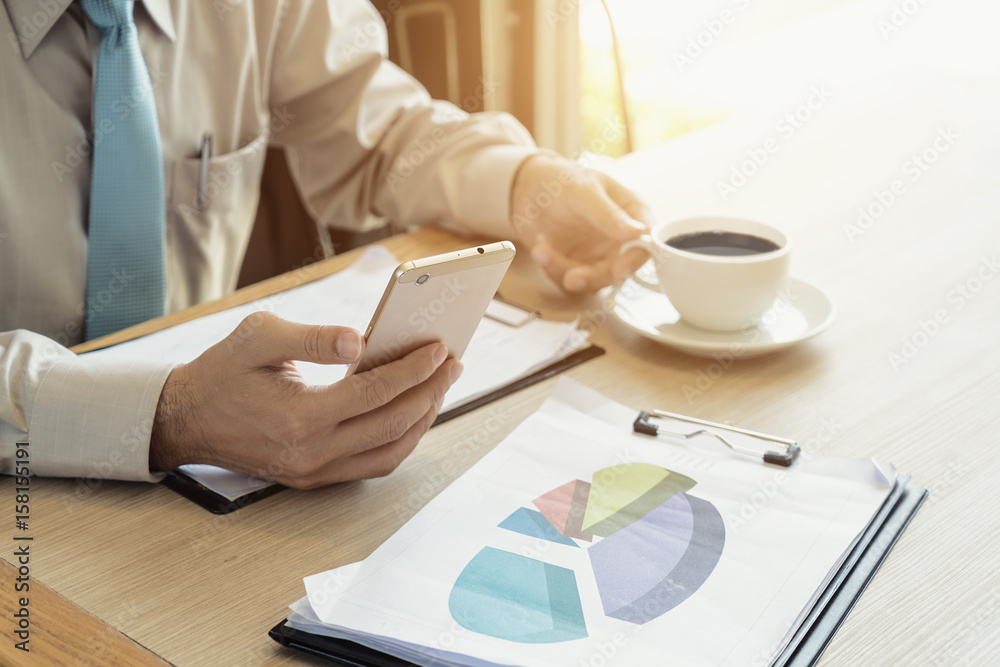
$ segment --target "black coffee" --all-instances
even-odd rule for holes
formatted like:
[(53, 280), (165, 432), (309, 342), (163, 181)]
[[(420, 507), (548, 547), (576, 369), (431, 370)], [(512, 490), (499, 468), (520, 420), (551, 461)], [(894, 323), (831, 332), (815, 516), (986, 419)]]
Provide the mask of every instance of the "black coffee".
[(770, 240), (748, 234), (722, 231), (716, 230), (678, 235), (671, 238), (665, 243), (671, 247), (701, 254), (723, 256), (743, 256), (760, 254), (778, 250), (779, 246)]

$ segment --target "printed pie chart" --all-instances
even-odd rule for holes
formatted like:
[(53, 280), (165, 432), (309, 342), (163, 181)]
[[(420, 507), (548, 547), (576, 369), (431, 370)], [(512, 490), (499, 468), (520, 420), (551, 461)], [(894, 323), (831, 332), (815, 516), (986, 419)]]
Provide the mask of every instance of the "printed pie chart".
[[(687, 493), (697, 484), (692, 478), (649, 463), (628, 463), (595, 471), (590, 482), (572, 480), (533, 500), (534, 509), (519, 507), (497, 527), (535, 539), (543, 539), (569, 549), (586, 548), (592, 572), (581, 574), (595, 579), (603, 609), (587, 609), (586, 614), (598, 613), (634, 624), (644, 624), (665, 614), (695, 594), (711, 575), (723, 553), (726, 529), (721, 515), (712, 503)], [(554, 643), (588, 636), (577, 580), (581, 573), (536, 559), (486, 546), (473, 558), (458, 577), (448, 600), (452, 618), (470, 631), (521, 643)]]

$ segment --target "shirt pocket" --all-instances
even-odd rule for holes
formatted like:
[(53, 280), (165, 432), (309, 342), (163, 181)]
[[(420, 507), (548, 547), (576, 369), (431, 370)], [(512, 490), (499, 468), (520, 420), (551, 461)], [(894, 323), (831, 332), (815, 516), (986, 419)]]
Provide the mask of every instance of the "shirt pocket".
[(232, 152), (209, 158), (204, 166), (201, 158), (185, 158), (176, 160), (168, 172), (171, 178), (166, 217), (168, 311), (172, 312), (199, 303), (226, 295), (234, 289), (252, 229), (258, 205), (260, 185), (268, 138), (266, 131)]

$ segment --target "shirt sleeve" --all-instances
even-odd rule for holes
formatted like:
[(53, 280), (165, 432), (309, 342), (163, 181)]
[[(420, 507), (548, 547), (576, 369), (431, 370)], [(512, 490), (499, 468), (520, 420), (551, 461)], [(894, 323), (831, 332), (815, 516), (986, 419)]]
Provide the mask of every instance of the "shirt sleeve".
[(272, 110), (272, 141), (285, 147), (289, 166), (309, 213), (320, 223), (343, 228), (359, 228), (370, 211), (404, 225), (436, 224), (458, 231), (505, 237), (513, 232), (509, 219), (509, 195), (514, 174), (524, 159), (538, 151), (529, 134), (511, 115), (495, 112), (468, 113), (447, 102), (434, 101), (417, 81), (385, 59), (387, 39), (381, 16), (365, 0), (341, 0), (337, 2), (297, 1), (286, 5), (272, 50), (269, 99)]
[(40, 476), (80, 477), (158, 482), (163, 476), (149, 472), (149, 441), (160, 391), (174, 365), (148, 362), (116, 362), (78, 356), (45, 336), (22, 330), (0, 333), (0, 473), (13, 474), (16, 443), (29, 442), (29, 471)]

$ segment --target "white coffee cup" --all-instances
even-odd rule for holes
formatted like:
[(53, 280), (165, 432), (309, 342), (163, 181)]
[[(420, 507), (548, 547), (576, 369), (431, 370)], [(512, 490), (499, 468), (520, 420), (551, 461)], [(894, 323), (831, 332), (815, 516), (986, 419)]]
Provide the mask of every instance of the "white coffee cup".
[[(701, 217), (662, 222), (656, 225), (649, 234), (623, 244), (622, 251), (632, 247), (643, 247), (652, 256), (658, 282), (654, 283), (636, 273), (633, 278), (648, 289), (663, 292), (686, 323), (702, 328), (715, 331), (742, 330), (754, 325), (773, 303), (788, 273), (790, 242), (782, 232), (766, 224), (747, 219), (718, 217)], [(749, 252), (741, 255), (709, 254), (712, 242), (716, 252)], [(702, 246), (698, 248), (674, 247), (691, 244)], [(749, 247), (740, 249), (741, 244)]]

